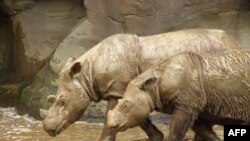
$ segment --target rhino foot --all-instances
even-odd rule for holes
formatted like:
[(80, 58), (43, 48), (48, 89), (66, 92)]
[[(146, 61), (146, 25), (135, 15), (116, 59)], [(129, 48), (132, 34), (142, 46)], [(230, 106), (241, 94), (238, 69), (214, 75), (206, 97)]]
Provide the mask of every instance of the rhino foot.
[[(206, 138), (200, 136), (196, 134), (195, 135), (193, 141), (209, 141), (211, 140), (204, 139)], [(211, 141), (218, 141), (222, 141), (216, 136), (214, 136)], [(211, 138), (211, 137), (210, 136), (210, 138)]]
[(140, 126), (148, 136), (150, 141), (162, 141), (164, 137), (164, 134), (158, 129), (157, 128), (154, 124), (153, 125), (150, 119), (146, 119), (143, 123), (142, 122)]
[(152, 141), (163, 141), (164, 137), (164, 134), (161, 132), (157, 132), (159, 133), (155, 133), (153, 136), (149, 137), (149, 140)]
[(195, 135), (193, 141), (207, 141), (205, 139), (200, 136), (196, 134)]

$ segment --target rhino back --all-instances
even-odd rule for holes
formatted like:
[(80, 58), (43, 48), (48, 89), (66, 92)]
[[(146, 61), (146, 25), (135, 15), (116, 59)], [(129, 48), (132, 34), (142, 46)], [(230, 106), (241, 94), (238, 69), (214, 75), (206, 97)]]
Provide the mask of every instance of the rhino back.
[(235, 49), (239, 49), (239, 45), (238, 42), (221, 30), (198, 29), (188, 29), (190, 30), (185, 30), (174, 32), (145, 37), (139, 37), (139, 40), (141, 48), (141, 60), (145, 62), (143, 67), (145, 70), (153, 66), (158, 64), (172, 56), (184, 52), (189, 51), (194, 52), (199, 54), (212, 53), (221, 52), (226, 50)]
[(205, 87), (207, 95), (207, 106), (206, 111), (214, 114), (219, 117), (224, 118), (231, 118), (250, 122), (250, 111), (249, 113), (250, 107), (250, 51), (231, 51), (224, 54), (212, 55), (208, 55), (204, 57), (204, 60), (206, 65), (204, 73), (206, 83)]

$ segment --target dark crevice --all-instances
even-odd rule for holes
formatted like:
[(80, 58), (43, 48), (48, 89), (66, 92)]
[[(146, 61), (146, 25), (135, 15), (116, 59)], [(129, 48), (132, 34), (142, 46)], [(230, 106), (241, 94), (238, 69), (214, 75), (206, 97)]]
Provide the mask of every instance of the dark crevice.
[(10, 76), (13, 69), (11, 63), (12, 65), (13, 57), (13, 48), (14, 37), (12, 29), (12, 24), (9, 16), (1, 14), (0, 15), (0, 52), (0, 58), (1, 60), (2, 58), (2, 64), (0, 60), (0, 84), (4, 83), (4, 82), (8, 81), (9, 77)]

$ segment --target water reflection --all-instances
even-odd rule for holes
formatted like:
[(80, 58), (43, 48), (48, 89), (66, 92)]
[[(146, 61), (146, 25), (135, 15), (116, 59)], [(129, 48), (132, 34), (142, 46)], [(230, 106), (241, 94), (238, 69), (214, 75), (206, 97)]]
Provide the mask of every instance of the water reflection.
[[(67, 141), (71, 140), (78, 141), (94, 141), (99, 139), (103, 125), (104, 124), (96, 123), (78, 122), (70, 127), (58, 136), (54, 138), (49, 136), (43, 131), (41, 122), (31, 118), (26, 115), (22, 116), (18, 116), (14, 108), (0, 108), (0, 140), (3, 141)], [(122, 133), (119, 133), (117, 137), (117, 141), (147, 141), (147, 137), (143, 131), (139, 128), (134, 128)], [(159, 128), (166, 136), (168, 133), (168, 126), (161, 124), (156, 124)], [(186, 140), (191, 141), (193, 137), (193, 134), (190, 130), (186, 136)], [(223, 135), (222, 128), (217, 126), (216, 128), (217, 134), (221, 136)]]

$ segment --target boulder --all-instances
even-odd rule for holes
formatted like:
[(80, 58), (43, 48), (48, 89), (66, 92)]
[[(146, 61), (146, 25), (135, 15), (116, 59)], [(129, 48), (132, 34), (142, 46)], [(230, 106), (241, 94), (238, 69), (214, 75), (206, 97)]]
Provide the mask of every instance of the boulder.
[[(81, 0), (67, 1), (56, 0), (50, 1), (36, 0), (4, 0), (0, 2), (0, 88), (2, 88), (0, 95), (4, 95), (7, 91), (11, 97), (19, 97), (22, 89), (31, 83), (34, 77), (49, 59), (54, 52), (55, 49), (70, 32), (74, 25), (79, 22), (82, 18), (86, 17), (86, 15), (83, 4)], [(0, 101), (7, 100), (0, 97)], [(15, 89), (12, 88), (14, 84)]]
[[(15, 34), (16, 39), (15, 44), (13, 48), (14, 52), (14, 56), (13, 65), (16, 71), (15, 78), (17, 81), (21, 80), (28, 79), (36, 74), (39, 70), (49, 58), (55, 49), (59, 44), (67, 35), (71, 29), (79, 20), (85, 14), (78, 14), (83, 13), (80, 5), (81, 1), (73, 1), (75, 2), (67, 1), (60, 1), (56, 0), (50, 1), (42, 1), (32, 2), (29, 0), (27, 1), (19, 1), (13, 4), (13, 8), (18, 11), (16, 16), (12, 17), (14, 29), (16, 29)], [(29, 67), (29, 69), (26, 68)]]

